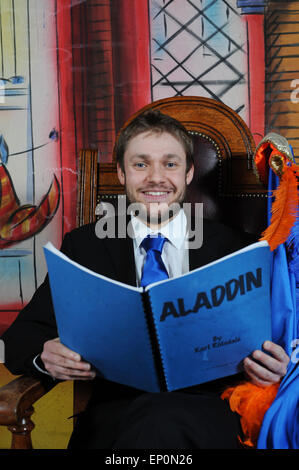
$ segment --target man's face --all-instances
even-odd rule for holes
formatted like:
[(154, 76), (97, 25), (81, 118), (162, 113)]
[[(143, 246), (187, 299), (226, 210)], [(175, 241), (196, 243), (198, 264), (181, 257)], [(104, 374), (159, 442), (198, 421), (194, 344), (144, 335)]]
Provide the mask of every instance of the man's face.
[(127, 195), (131, 203), (141, 203), (146, 207), (147, 222), (151, 221), (152, 223), (165, 222), (168, 220), (169, 208), (173, 203), (181, 203), (184, 199), (187, 185), (191, 182), (194, 170), (193, 165), (186, 174), (186, 154), (183, 146), (177, 139), (167, 132), (160, 133), (144, 132), (131, 139), (124, 154), (124, 171), (117, 165), (118, 176), (121, 184), (125, 185)]

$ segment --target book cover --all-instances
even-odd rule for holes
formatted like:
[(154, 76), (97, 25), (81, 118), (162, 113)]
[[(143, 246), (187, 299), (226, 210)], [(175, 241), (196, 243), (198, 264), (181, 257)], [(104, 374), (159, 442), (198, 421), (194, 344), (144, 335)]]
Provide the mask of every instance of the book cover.
[(110, 380), (149, 392), (170, 391), (195, 385), (239, 372), (241, 361), (255, 349), (260, 349), (264, 341), (271, 338), (270, 273), (270, 251), (266, 242), (259, 242), (179, 277), (165, 280), (151, 285), (145, 289), (126, 285), (93, 272), (71, 260), (49, 243), (44, 248), (58, 330), (61, 342), (78, 353), (95, 367), (100, 375)]

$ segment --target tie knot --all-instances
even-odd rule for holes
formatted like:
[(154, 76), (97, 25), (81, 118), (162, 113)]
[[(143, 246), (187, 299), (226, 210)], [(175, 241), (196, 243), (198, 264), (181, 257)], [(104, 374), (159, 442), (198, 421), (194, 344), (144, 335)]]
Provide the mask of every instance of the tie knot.
[(141, 244), (141, 245), (145, 250), (147, 252), (150, 250), (158, 251), (161, 255), (166, 238), (164, 236), (159, 233), (157, 236), (153, 236), (149, 235), (145, 238), (143, 240)]

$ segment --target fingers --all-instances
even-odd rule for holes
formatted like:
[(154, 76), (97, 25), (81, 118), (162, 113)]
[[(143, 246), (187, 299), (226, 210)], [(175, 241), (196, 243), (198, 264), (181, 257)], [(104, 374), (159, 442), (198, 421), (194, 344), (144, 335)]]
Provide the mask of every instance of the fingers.
[(244, 369), (246, 373), (254, 384), (266, 386), (279, 382), (281, 377), (274, 373), (268, 370), (261, 366), (253, 360), (248, 357), (244, 360)]
[(287, 369), (290, 359), (289, 357), (283, 348), (277, 344), (276, 344), (271, 341), (266, 341), (263, 345), (263, 349), (269, 353), (265, 355), (265, 361), (269, 360), (268, 361), (270, 369), (282, 376), (287, 373)]
[(55, 365), (55, 366), (51, 367), (51, 365), (48, 369), (50, 374), (54, 377), (60, 380), (92, 380), (96, 375), (96, 374), (93, 370), (83, 371), (79, 369), (68, 368)]
[(260, 385), (267, 386), (279, 382), (286, 373), (289, 360), (288, 356), (280, 346), (270, 341), (266, 341), (263, 346), (263, 348), (266, 352), (258, 350), (254, 351), (251, 357), (244, 358), (244, 369), (246, 373), (250, 378), (253, 383)]
[(59, 338), (48, 341), (44, 344), (44, 348), (41, 357), (45, 367), (52, 377), (62, 380), (90, 380), (94, 378), (96, 374), (92, 369), (90, 364), (84, 361), (82, 361), (80, 355), (61, 344)]

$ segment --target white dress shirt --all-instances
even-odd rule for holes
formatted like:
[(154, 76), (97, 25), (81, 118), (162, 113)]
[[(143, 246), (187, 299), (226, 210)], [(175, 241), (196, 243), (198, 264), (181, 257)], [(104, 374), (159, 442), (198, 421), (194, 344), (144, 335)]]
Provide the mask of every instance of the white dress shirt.
[(132, 215), (131, 222), (132, 230), (134, 235), (133, 239), (136, 273), (137, 286), (140, 286), (140, 282), (144, 263), (146, 258), (146, 252), (143, 247), (140, 246), (143, 240), (147, 235), (159, 233), (168, 239), (164, 244), (162, 254), (162, 259), (168, 273), (169, 277), (176, 277), (186, 273), (189, 271), (189, 255), (186, 242), (187, 238), (187, 222), (186, 215), (182, 209), (168, 224), (156, 230), (152, 230), (137, 217)]

